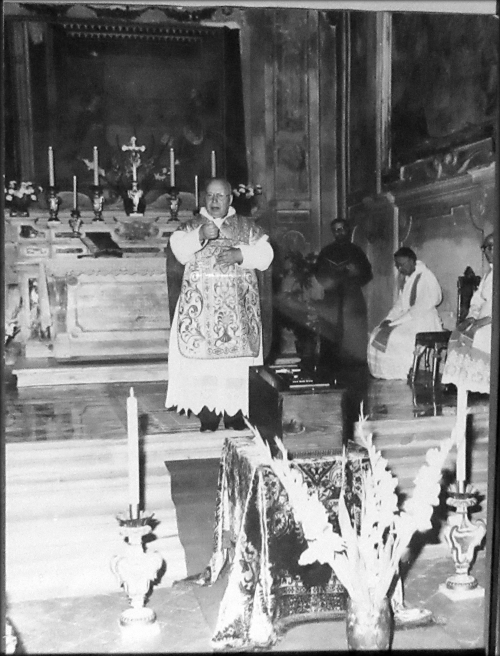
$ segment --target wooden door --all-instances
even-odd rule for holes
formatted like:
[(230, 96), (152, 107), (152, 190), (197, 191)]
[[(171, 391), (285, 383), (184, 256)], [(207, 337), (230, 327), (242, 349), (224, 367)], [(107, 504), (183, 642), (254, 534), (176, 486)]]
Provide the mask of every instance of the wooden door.
[(325, 227), (336, 216), (335, 77), (334, 29), (323, 20), (319, 12), (311, 10), (287, 10), (275, 9), (273, 19), (273, 41), (266, 64), (264, 78), (265, 98), (266, 184), (269, 207), (273, 209), (271, 233), (277, 246), (283, 252), (290, 248), (306, 253), (320, 248)]

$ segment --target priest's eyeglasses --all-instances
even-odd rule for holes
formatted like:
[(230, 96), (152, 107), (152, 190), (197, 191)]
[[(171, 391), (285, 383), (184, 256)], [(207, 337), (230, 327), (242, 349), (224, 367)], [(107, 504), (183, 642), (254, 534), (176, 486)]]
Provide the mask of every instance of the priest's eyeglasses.
[(231, 195), (227, 194), (215, 193), (216, 194), (207, 193), (206, 195), (206, 199), (210, 201), (221, 201), (225, 198), (227, 198)]
[(481, 247), (482, 252), (487, 250), (492, 251), (493, 249), (493, 244), (488, 244)]

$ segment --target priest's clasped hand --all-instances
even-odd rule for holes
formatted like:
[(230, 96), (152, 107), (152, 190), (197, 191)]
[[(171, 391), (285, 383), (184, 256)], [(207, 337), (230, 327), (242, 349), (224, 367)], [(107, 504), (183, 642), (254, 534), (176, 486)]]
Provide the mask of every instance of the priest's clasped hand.
[(219, 235), (219, 229), (214, 222), (210, 221), (203, 224), (200, 228), (199, 233), (200, 241), (217, 239)]
[(230, 265), (233, 264), (241, 264), (243, 260), (243, 256), (241, 250), (238, 248), (230, 248), (223, 251), (218, 255), (217, 259), (217, 263), (220, 264)]

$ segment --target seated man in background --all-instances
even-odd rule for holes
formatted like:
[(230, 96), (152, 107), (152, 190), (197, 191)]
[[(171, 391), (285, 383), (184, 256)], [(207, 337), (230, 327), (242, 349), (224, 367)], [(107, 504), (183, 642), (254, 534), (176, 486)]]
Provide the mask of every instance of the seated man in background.
[(403, 279), (403, 286), (393, 307), (387, 316), (372, 332), (369, 338), (368, 353), (368, 361), (370, 372), (374, 377), (384, 379), (406, 379), (412, 363), (416, 334), (422, 332), (443, 331), (441, 320), (436, 309), (442, 299), (442, 291), (437, 279), (427, 266), (417, 258), (413, 250), (407, 247), (401, 247), (394, 255), (395, 265)]
[(457, 387), (464, 384), (465, 389), (482, 393), (490, 393), (490, 365), (492, 310), (492, 289), (493, 252), (494, 238), (492, 233), (485, 237), (481, 248), (485, 255), (488, 265), (488, 270), (482, 278), (478, 288), (472, 297), (467, 317), (452, 333), (448, 346), (447, 357), (442, 378), (442, 384), (454, 383)]

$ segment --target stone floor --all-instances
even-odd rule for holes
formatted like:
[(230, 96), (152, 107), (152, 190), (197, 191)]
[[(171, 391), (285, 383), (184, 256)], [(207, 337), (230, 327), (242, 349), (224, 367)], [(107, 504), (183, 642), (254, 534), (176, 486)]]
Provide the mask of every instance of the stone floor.
[[(119, 615), (129, 605), (124, 591), (106, 595), (19, 602), (7, 606), (7, 613), (18, 635), (18, 653), (38, 654), (51, 653), (171, 653), (211, 652), (210, 640), (215, 627), (220, 600), (224, 591), (225, 578), (208, 588), (166, 588), (154, 590), (148, 604), (157, 614), (156, 632), (137, 634), (120, 628)], [(429, 608), (433, 613), (434, 622), (426, 627), (396, 630), (392, 650), (459, 650), (480, 649), (484, 644), (483, 626), (484, 599), (478, 598), (461, 601), (451, 601), (439, 591), (439, 586), (454, 571), (449, 549), (443, 544), (433, 544), (424, 549), (417, 559), (405, 568), (405, 600), (408, 605)], [(58, 439), (76, 439), (90, 428), (84, 423), (89, 419), (88, 398), (90, 390), (82, 386), (77, 396), (70, 397), (73, 408), (87, 407), (85, 412), (61, 412), (56, 409), (64, 406), (64, 390), (51, 391), (48, 387), (21, 394), (11, 388), (7, 395), (7, 438), (31, 440)], [(370, 393), (372, 416), (411, 417), (417, 421), (420, 416), (453, 413), (453, 398), (423, 400), (416, 404), (416, 397), (404, 382), (382, 384), (378, 381)], [(346, 649), (345, 622), (326, 622), (303, 624), (290, 629), (269, 651), (342, 651)], [(124, 429), (126, 415), (124, 385), (102, 388), (98, 404), (108, 421), (99, 423), (97, 416), (92, 418), (91, 429), (96, 439)], [(152, 412), (160, 409), (164, 391), (155, 383), (140, 385), (140, 395), (146, 412), (154, 415), (153, 430), (163, 430), (170, 417)], [(478, 553), (473, 572), (481, 585), (485, 584), (484, 549)], [(188, 419), (180, 428), (193, 430)], [(99, 425), (106, 434), (99, 434)]]
[[(125, 593), (88, 597), (17, 603), (9, 609), (9, 616), (19, 636), (19, 653), (37, 654), (76, 653), (211, 653), (210, 639), (215, 628), (218, 607), (225, 585), (224, 579), (209, 588), (186, 589), (177, 587), (153, 591), (148, 605), (155, 610), (157, 617), (156, 631), (141, 634), (122, 629), (119, 624), (120, 613), (128, 607)], [(450, 554), (440, 547), (433, 556), (418, 560), (412, 567), (405, 583), (405, 596), (407, 605), (427, 608), (433, 612), (434, 623), (425, 627), (397, 630), (394, 635), (392, 649), (398, 651), (414, 650), (423, 651), (480, 649), (484, 646), (483, 629), (484, 599), (473, 599), (465, 601), (451, 601), (439, 591), (438, 587), (452, 571)], [(347, 647), (344, 622), (340, 620), (304, 624), (291, 628), (269, 651), (344, 651)], [(480, 584), (484, 584), (484, 552), (479, 553), (473, 572)]]

